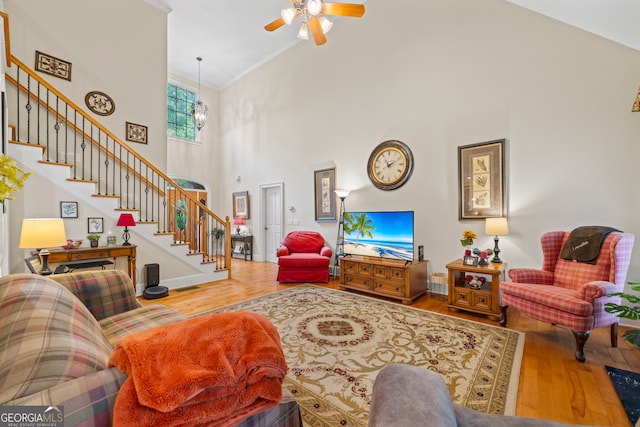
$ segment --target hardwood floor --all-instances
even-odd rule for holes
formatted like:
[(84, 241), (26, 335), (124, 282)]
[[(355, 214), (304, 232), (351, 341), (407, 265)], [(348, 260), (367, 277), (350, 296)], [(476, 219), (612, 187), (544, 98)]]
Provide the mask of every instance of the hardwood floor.
[[(509, 309), (508, 327), (526, 333), (526, 339), (520, 376), (516, 411), (516, 415), (560, 421), (566, 423), (619, 427), (629, 427), (629, 422), (604, 367), (608, 365), (640, 373), (640, 351), (619, 337), (617, 348), (611, 348), (609, 338), (609, 328), (602, 328), (593, 331), (585, 347), (586, 363), (578, 363), (574, 357), (575, 343), (572, 332), (567, 329), (535, 321)], [(234, 259), (232, 263), (232, 279), (171, 291), (168, 297), (157, 300), (140, 300), (142, 304), (161, 303), (188, 316), (226, 305), (293, 287), (298, 284), (280, 284), (275, 280), (277, 266), (271, 263), (246, 261)], [(425, 295), (414, 301), (413, 307), (419, 308), (498, 326), (497, 322), (491, 321), (482, 316), (462, 313), (448, 313), (446, 300), (440, 296), (432, 297)], [(338, 278), (332, 277), (331, 283), (319, 285), (338, 290)], [(627, 328), (620, 327), (620, 336)]]

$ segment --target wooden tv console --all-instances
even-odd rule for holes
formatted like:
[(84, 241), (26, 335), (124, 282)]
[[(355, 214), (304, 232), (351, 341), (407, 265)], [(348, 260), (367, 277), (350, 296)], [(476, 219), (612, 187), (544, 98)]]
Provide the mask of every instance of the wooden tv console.
[(417, 298), (427, 291), (427, 260), (406, 262), (401, 260), (393, 260), (380, 258), (350, 255), (340, 258), (340, 281), (339, 288), (344, 289), (350, 289), (401, 300), (403, 304), (410, 304)]

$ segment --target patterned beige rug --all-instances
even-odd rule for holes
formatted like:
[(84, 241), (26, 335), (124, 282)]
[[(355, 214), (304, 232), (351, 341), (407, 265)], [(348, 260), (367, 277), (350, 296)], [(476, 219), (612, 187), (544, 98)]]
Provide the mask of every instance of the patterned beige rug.
[[(279, 330), (289, 369), (285, 384), (294, 394), (302, 410), (304, 422), (310, 426), (367, 426), (372, 387), (377, 373), (384, 365), (392, 363), (405, 363), (436, 371), (444, 376), (454, 401), (464, 406), (484, 412), (513, 415), (515, 411), (515, 404), (524, 339), (523, 333), (392, 303), (341, 291), (310, 285), (304, 285), (218, 309), (207, 313), (230, 311), (252, 311), (268, 317)], [(415, 396), (416, 399), (428, 399), (428, 396)]]

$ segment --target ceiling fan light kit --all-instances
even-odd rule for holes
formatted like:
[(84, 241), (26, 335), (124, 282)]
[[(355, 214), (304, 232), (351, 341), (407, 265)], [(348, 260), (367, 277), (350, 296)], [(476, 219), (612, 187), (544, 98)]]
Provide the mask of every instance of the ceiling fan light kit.
[(326, 35), (333, 26), (333, 22), (323, 15), (360, 17), (365, 13), (364, 5), (358, 4), (329, 3), (322, 0), (292, 0), (293, 7), (287, 8), (281, 10), (281, 16), (264, 27), (266, 31), (273, 31), (285, 25), (290, 25), (298, 16), (302, 16), (304, 20), (301, 24), (297, 37), (301, 39), (309, 39), (309, 30), (316, 44), (319, 45), (326, 43)]

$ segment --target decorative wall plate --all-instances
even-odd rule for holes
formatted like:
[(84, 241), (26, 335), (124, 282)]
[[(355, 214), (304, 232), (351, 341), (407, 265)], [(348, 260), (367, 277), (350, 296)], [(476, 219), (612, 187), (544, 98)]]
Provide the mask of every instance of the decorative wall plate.
[(85, 102), (88, 108), (93, 112), (99, 115), (106, 116), (112, 114), (115, 110), (115, 104), (112, 98), (108, 95), (102, 92), (98, 91), (92, 91), (87, 93), (85, 97)]

